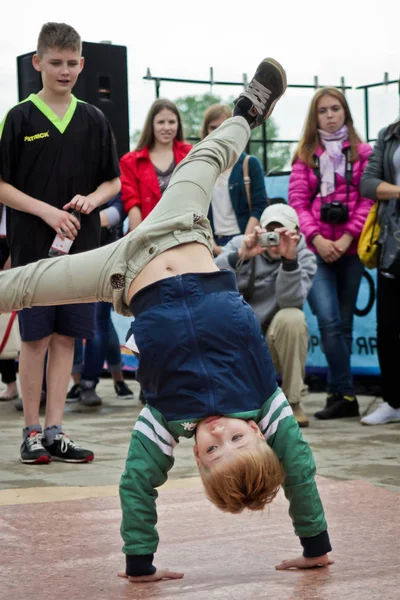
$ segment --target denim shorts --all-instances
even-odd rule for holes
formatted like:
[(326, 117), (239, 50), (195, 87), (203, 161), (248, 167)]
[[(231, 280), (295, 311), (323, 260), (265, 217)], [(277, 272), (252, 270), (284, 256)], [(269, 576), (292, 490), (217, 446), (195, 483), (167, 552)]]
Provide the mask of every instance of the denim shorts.
[(74, 338), (87, 339), (94, 336), (95, 328), (95, 303), (89, 303), (87, 304), (75, 304), (55, 306), (39, 306), (28, 309), (21, 310), (18, 314), (21, 340), (25, 342), (37, 341), (49, 336), (54, 333)]

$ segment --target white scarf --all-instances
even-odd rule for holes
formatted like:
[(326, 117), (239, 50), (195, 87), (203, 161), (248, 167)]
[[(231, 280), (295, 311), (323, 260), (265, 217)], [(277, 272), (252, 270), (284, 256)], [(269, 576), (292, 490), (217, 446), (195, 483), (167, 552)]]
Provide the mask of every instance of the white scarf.
[(331, 194), (335, 191), (335, 172), (345, 178), (345, 169), (346, 163), (344, 154), (342, 150), (343, 142), (348, 139), (348, 130), (345, 124), (339, 130), (334, 133), (328, 133), (322, 130), (318, 130), (320, 141), (325, 150), (320, 158), (321, 186), (321, 196), (325, 197)]

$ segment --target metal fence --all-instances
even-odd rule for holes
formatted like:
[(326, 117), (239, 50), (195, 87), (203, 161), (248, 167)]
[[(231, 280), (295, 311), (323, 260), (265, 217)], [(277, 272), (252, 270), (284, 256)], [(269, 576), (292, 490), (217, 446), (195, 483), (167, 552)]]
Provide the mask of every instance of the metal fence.
[[(400, 79), (394, 80), (389, 80), (388, 73), (385, 73), (382, 82), (363, 85), (354, 87), (346, 85), (344, 76), (340, 78), (340, 84), (331, 86), (323, 85), (319, 83), (318, 76), (313, 76), (313, 84), (288, 84), (287, 88), (308, 89), (315, 91), (322, 87), (335, 87), (339, 89), (344, 93), (349, 90), (363, 90), (364, 116), (365, 137), (368, 143), (376, 139), (370, 137), (370, 102), (369, 89), (379, 87), (397, 85), (397, 91), (399, 99), (399, 110), (400, 108)], [(214, 71), (211, 66), (210, 71), (209, 79), (205, 80), (193, 79), (171, 78), (152, 75), (149, 68), (143, 79), (149, 81), (153, 81), (155, 86), (155, 94), (156, 98), (160, 97), (161, 84), (164, 82), (173, 83), (196, 84), (209, 85), (211, 94), (214, 86), (238, 86), (242, 87), (246, 86), (248, 81), (247, 74), (243, 74), (242, 81), (222, 81), (214, 79)], [(270, 158), (269, 148), (276, 144), (294, 144), (298, 143), (299, 139), (280, 139), (282, 138), (269, 139), (267, 135), (267, 128), (265, 122), (261, 129), (261, 137), (256, 139), (250, 139), (247, 151), (252, 154), (252, 148), (256, 144), (262, 146), (262, 153), (261, 160), (265, 174), (270, 172), (269, 166)], [(196, 137), (189, 137), (187, 141), (196, 142), (200, 139)], [(286, 174), (289, 171), (277, 171), (273, 175)]]
[[(155, 94), (156, 98), (160, 97), (161, 82), (165, 82), (171, 83), (200, 84), (210, 86), (210, 93), (212, 93), (213, 86), (236, 86), (245, 87), (248, 81), (247, 74), (243, 74), (242, 81), (222, 81), (214, 79), (214, 71), (212, 67), (210, 69), (210, 77), (208, 80), (188, 79), (153, 76), (148, 67), (146, 75), (143, 78), (144, 80), (153, 81), (155, 86)], [(261, 137), (254, 139), (250, 139), (247, 149), (248, 153), (252, 153), (252, 148), (256, 145), (261, 145), (262, 149), (261, 160), (265, 174), (269, 174), (269, 155), (268, 150), (271, 145), (276, 144), (296, 144), (298, 140), (276, 138), (270, 140), (267, 135), (267, 127), (265, 122), (261, 128)], [(341, 76), (339, 85), (332, 86), (322, 85), (319, 82), (318, 76), (314, 76), (312, 84), (288, 84), (288, 88), (317, 90), (321, 87), (335, 87), (343, 91), (344, 93), (353, 87), (345, 85), (345, 78)], [(196, 137), (188, 137), (187, 140), (194, 143), (198, 142), (200, 138)], [(287, 171), (281, 172), (274, 172), (274, 175), (283, 174), (287, 174)]]
[(396, 85), (399, 102), (399, 115), (400, 113), (400, 78), (396, 80), (389, 80), (389, 75), (386, 71), (382, 82), (375, 83), (358, 86), (354, 89), (359, 90), (363, 90), (364, 100), (364, 113), (365, 135), (367, 142), (375, 141), (376, 138), (370, 138), (370, 125), (369, 90), (372, 88), (379, 88), (379, 87)]

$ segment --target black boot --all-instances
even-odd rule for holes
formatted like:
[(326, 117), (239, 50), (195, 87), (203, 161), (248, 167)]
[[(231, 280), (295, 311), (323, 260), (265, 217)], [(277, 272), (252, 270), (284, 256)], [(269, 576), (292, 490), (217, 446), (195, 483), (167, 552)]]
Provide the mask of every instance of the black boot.
[(359, 417), (359, 407), (357, 399), (353, 396), (344, 396), (340, 393), (337, 393), (332, 396), (328, 396), (325, 408), (316, 412), (314, 416), (318, 419), (324, 420), (340, 418)]

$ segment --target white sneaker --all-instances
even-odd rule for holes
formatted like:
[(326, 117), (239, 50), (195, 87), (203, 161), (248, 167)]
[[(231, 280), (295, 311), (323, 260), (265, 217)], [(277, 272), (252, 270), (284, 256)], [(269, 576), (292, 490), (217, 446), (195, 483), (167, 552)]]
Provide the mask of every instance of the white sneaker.
[(382, 402), (375, 411), (365, 416), (361, 420), (361, 424), (366, 425), (379, 425), (394, 422), (400, 421), (400, 408), (396, 409), (392, 407), (386, 402)]

